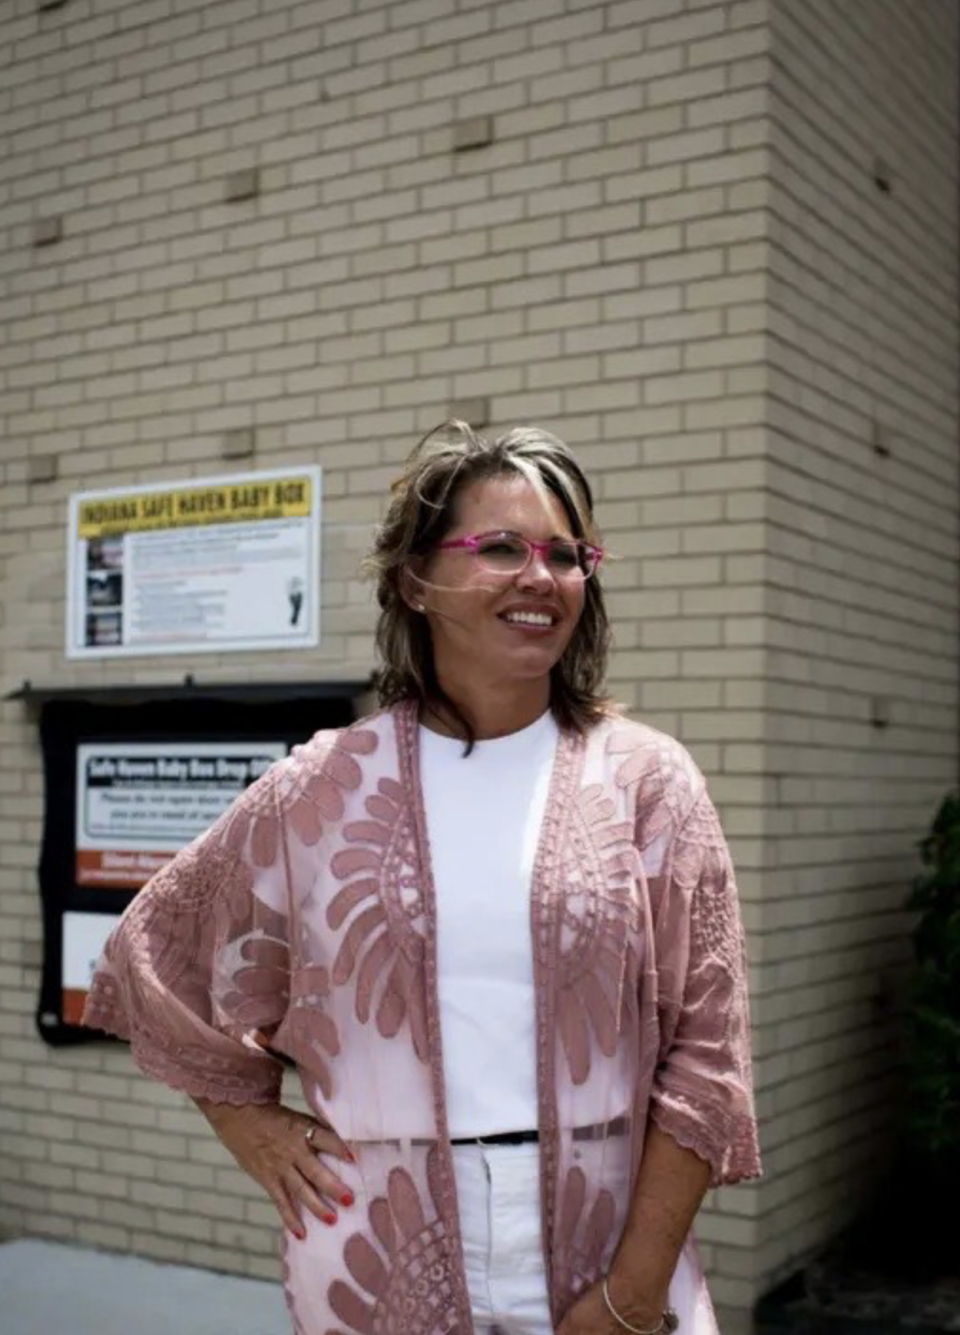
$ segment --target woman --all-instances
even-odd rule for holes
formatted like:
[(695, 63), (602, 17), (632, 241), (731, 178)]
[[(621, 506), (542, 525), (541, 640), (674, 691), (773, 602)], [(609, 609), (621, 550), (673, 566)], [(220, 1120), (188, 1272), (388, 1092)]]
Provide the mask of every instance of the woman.
[[(678, 741), (619, 716), (600, 695), (608, 639), (590, 487), (567, 447), (540, 429), (516, 429), (490, 444), (456, 421), (423, 440), (397, 483), (368, 563), (378, 587), (382, 711), (344, 730), (321, 733), (274, 767), (140, 893), (109, 942), (92, 986), (85, 1021), (129, 1038), (142, 1068), (193, 1096), (235, 1159), (270, 1193), (284, 1222), (286, 1291), (296, 1335), (502, 1331), (523, 1335), (682, 1331), (708, 1335), (717, 1330), (689, 1229), (706, 1188), (758, 1174), (741, 930), (730, 858), (701, 774)], [(281, 1054), (297, 1065), (312, 1118), (281, 1107)]]

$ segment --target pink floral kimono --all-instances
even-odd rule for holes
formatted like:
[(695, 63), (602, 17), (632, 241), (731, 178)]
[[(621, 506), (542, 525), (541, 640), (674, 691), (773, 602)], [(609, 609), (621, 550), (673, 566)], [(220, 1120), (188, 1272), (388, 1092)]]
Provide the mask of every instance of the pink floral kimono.
[[(108, 942), (89, 995), (84, 1023), (127, 1037), (144, 1071), (195, 1096), (240, 1104), (278, 1099), (283, 1066), (266, 1048), (293, 1059), (310, 1106), (356, 1149), (358, 1164), (336, 1164), (357, 1199), (330, 1228), (305, 1211), (306, 1241), (284, 1237), (284, 1279), (295, 1335), (469, 1335), (473, 1329), (459, 1236), (456, 1186), (447, 1130), (437, 980), (435, 899), (419, 775), (417, 709), (411, 702), (316, 737), (275, 766), (139, 893)], [(758, 1175), (742, 933), (729, 854), (702, 776), (681, 744), (647, 726), (611, 716), (584, 736), (561, 732), (532, 880), (531, 919), (535, 972), (542, 1230), (554, 1323), (607, 1269), (622, 1231), (649, 1118), (711, 1164), (714, 1185)], [(671, 1291), (686, 1333), (712, 1335), (716, 1328), (692, 1240)]]

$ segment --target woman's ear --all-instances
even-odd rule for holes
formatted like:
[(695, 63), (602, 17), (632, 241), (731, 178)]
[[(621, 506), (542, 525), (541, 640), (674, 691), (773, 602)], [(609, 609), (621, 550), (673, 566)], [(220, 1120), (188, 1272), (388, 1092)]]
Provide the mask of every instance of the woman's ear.
[(412, 563), (408, 563), (400, 573), (399, 590), (404, 602), (413, 610), (418, 613), (422, 613), (426, 611), (423, 592), (423, 583), (413, 568)]

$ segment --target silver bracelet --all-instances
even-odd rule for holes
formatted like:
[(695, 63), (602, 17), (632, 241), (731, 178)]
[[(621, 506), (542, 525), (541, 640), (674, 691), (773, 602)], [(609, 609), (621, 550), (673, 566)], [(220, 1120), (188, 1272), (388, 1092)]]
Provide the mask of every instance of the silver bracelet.
[(674, 1311), (670, 1307), (665, 1310), (657, 1326), (646, 1329), (634, 1326), (625, 1320), (615, 1309), (609, 1294), (608, 1285), (608, 1277), (604, 1276), (602, 1283), (602, 1293), (607, 1308), (610, 1314), (620, 1326), (634, 1335), (672, 1335), (679, 1327), (679, 1319)]

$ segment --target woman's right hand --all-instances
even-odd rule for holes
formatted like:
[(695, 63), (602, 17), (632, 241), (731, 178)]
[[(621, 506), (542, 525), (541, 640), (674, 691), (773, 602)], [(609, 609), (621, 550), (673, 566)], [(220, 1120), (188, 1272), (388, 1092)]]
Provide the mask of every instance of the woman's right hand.
[[(307, 1236), (301, 1213), (303, 1205), (326, 1224), (335, 1224), (337, 1216), (334, 1205), (349, 1207), (354, 1199), (352, 1191), (318, 1156), (329, 1156), (350, 1162), (356, 1162), (347, 1146), (326, 1124), (279, 1104), (256, 1104), (234, 1105), (195, 1098), (197, 1105), (241, 1168), (264, 1188), (276, 1206), (286, 1228), (301, 1239)], [(312, 1127), (313, 1132), (309, 1143), (305, 1137)]]

